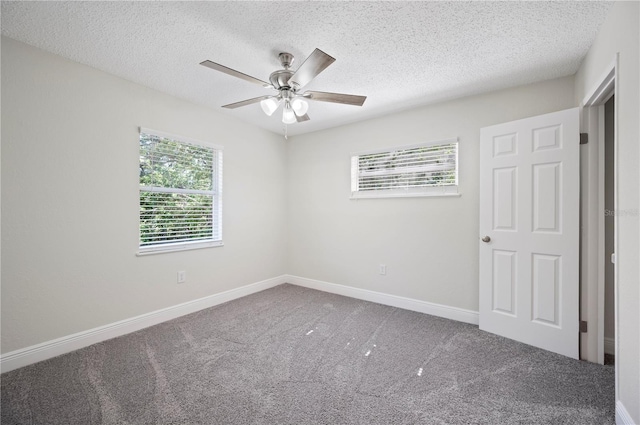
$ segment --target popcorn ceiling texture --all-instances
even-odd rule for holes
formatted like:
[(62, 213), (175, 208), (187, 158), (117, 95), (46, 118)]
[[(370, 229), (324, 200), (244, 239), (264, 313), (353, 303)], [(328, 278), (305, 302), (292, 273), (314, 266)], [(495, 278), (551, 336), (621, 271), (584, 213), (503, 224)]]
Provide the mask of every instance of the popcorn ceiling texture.
[(2, 35), (18, 40), (146, 86), (213, 108), (274, 132), (281, 133), (283, 125), (276, 116), (266, 117), (257, 104), (229, 111), (222, 109), (221, 105), (275, 92), (200, 66), (201, 61), (208, 59), (264, 80), (280, 66), (276, 54), (285, 50), (296, 55), (295, 68), (317, 47), (338, 59), (305, 89), (366, 95), (368, 99), (362, 108), (343, 105), (312, 102), (309, 112), (312, 121), (289, 126), (289, 134), (300, 134), (361, 120), (428, 103), (570, 75), (576, 72), (613, 3), (607, 2), (20, 2), (2, 1)]

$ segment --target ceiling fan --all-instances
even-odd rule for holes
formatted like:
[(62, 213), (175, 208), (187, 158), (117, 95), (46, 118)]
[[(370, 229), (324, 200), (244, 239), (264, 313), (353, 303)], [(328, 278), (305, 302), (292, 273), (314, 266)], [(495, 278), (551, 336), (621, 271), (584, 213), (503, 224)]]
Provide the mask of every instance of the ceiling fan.
[(271, 73), (269, 83), (214, 62), (206, 60), (199, 64), (207, 67), (261, 86), (265, 88), (278, 90), (278, 94), (262, 96), (222, 106), (224, 108), (233, 109), (259, 102), (264, 112), (270, 117), (278, 108), (283, 103), (283, 110), (282, 121), (286, 124), (306, 121), (310, 119), (307, 113), (309, 106), (306, 99), (325, 102), (330, 102), (358, 106), (362, 106), (367, 97), (355, 95), (314, 91), (299, 92), (299, 90), (310, 82), (325, 69), (335, 61), (333, 57), (316, 48), (312, 53), (300, 66), (296, 71), (290, 69), (295, 57), (290, 53), (283, 52), (278, 56), (283, 69)]

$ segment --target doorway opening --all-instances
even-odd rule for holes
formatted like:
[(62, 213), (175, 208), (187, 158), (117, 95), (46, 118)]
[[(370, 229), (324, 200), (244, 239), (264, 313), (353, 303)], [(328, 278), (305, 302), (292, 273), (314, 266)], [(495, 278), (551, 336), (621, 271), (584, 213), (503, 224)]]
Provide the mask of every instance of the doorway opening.
[(604, 364), (615, 364), (615, 269), (614, 265), (615, 259), (615, 195), (614, 187), (615, 173), (615, 146), (614, 142), (615, 136), (614, 128), (615, 118), (615, 96), (613, 95), (604, 105), (604, 205), (605, 209), (604, 220), (604, 256), (603, 260), (604, 266), (604, 330), (603, 334), (604, 342)]
[[(605, 351), (607, 355), (607, 363), (614, 363), (617, 350), (617, 267), (615, 263), (615, 253), (617, 249), (617, 110), (616, 82), (618, 57), (616, 57), (592, 91), (583, 100), (583, 107), (581, 131), (588, 133), (588, 143), (581, 146), (581, 286), (580, 303), (581, 307), (580, 320), (586, 322), (586, 332), (581, 333), (580, 344), (580, 359), (605, 364)], [(618, 369), (616, 365), (616, 390), (618, 381)]]

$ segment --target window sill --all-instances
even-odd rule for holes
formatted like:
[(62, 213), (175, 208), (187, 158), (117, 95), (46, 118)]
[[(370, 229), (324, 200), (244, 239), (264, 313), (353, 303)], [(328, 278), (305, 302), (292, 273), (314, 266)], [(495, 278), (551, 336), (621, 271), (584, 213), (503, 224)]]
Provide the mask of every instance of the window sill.
[(432, 192), (430, 193), (389, 193), (385, 194), (381, 193), (361, 194), (352, 194), (349, 199), (353, 200), (368, 199), (395, 198), (404, 198), (427, 197), (461, 197), (462, 193), (440, 193)]
[(208, 248), (224, 246), (223, 241), (207, 241), (205, 242), (195, 242), (163, 245), (140, 248), (136, 255), (137, 256), (143, 256), (175, 252)]

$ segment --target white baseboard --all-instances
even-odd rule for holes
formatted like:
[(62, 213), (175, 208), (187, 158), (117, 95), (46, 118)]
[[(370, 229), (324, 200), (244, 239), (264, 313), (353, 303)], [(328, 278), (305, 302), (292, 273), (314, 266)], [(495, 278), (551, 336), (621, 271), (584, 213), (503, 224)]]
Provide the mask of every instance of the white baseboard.
[(478, 325), (479, 321), (479, 313), (474, 311), (427, 302), (404, 297), (357, 288), (311, 279), (290, 275), (285, 275), (286, 282), (292, 284), (322, 291), (386, 305), (441, 317), (471, 324)]
[(283, 275), (277, 277), (180, 304), (67, 336), (10, 352), (0, 356), (0, 369), (2, 373), (48, 359), (110, 339), (131, 333), (157, 324), (276, 286), (286, 282), (296, 285), (318, 290), (405, 309), (477, 325), (478, 321), (478, 312), (362, 289), (289, 275)]
[(141, 315), (46, 342), (10, 352), (0, 356), (0, 372), (5, 372), (67, 353), (100, 342), (120, 336), (188, 314), (267, 289), (271, 288), (286, 282), (285, 276), (283, 275), (191, 301)]
[(616, 425), (639, 425), (635, 422), (634, 422), (631, 416), (626, 409), (619, 399), (616, 403)]
[(615, 355), (615, 339), (613, 338), (604, 337), (604, 353), (607, 354)]

